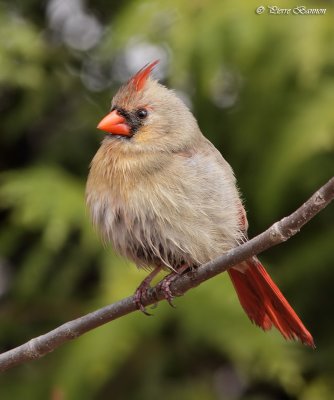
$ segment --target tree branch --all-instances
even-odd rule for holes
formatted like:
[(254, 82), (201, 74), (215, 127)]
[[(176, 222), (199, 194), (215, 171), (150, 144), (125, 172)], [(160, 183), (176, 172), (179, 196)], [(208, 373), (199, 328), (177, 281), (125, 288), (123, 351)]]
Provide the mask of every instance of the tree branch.
[[(273, 224), (269, 229), (245, 243), (233, 249), (212, 261), (207, 263), (196, 270), (183, 275), (171, 284), (171, 291), (174, 296), (181, 296), (190, 289), (196, 286), (235, 265), (269, 248), (285, 241), (294, 235), (310, 220), (334, 199), (334, 176), (299, 208), (290, 215)], [(0, 371), (4, 371), (27, 361), (40, 358), (69, 340), (74, 339), (93, 329), (137, 310), (133, 295), (79, 318), (68, 322), (45, 334), (32, 339), (22, 345), (0, 355)], [(142, 305), (147, 306), (163, 299), (163, 292), (155, 287), (149, 290), (147, 298)]]

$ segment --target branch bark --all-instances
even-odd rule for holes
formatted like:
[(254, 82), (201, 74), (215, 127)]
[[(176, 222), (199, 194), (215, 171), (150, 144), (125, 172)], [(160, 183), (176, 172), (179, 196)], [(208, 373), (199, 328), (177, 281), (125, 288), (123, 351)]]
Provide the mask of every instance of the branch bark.
[[(229, 268), (267, 249), (285, 241), (294, 235), (310, 220), (334, 199), (334, 176), (307, 200), (303, 205), (290, 215), (273, 224), (270, 228), (252, 239), (202, 266), (196, 270), (183, 275), (172, 283), (170, 288), (173, 296), (181, 296), (190, 289), (215, 276), (225, 271)], [(135, 305), (134, 296), (130, 296), (79, 318), (68, 322), (45, 334), (32, 339), (24, 344), (6, 352), (0, 355), (0, 371), (4, 371), (15, 366), (31, 360), (40, 358), (68, 341), (76, 338), (93, 329), (137, 310)], [(144, 307), (153, 304), (163, 299), (163, 292), (155, 287), (148, 291), (147, 300), (143, 302)]]

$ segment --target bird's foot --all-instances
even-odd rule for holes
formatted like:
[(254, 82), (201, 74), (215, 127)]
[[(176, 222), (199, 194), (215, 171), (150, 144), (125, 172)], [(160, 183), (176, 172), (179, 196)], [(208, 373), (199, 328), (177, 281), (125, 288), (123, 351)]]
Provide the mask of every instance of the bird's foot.
[(147, 299), (147, 292), (150, 287), (150, 284), (144, 280), (138, 287), (135, 292), (134, 297), (135, 302), (137, 309), (144, 313), (145, 315), (149, 316), (153, 315), (147, 312), (145, 307), (143, 304)]
[(163, 293), (164, 297), (169, 304), (170, 306), (175, 307), (172, 301), (174, 297), (170, 289), (170, 286), (172, 282), (176, 279), (178, 275), (176, 272), (172, 272), (163, 279), (163, 280), (159, 282), (157, 286), (157, 290), (161, 290)]
[(148, 291), (150, 288), (150, 284), (154, 277), (161, 271), (161, 267), (156, 267), (141, 283), (136, 290), (134, 295), (134, 299), (137, 309), (143, 312), (146, 316), (150, 316), (153, 314), (148, 313), (143, 303), (147, 301)]
[(162, 280), (158, 283), (157, 288), (157, 290), (161, 290), (163, 293), (166, 300), (169, 304), (172, 307), (176, 307), (175, 306), (172, 301), (174, 297), (170, 289), (170, 286), (172, 283), (174, 281), (186, 271), (190, 268), (187, 264), (183, 264), (175, 271), (174, 271), (168, 275)]

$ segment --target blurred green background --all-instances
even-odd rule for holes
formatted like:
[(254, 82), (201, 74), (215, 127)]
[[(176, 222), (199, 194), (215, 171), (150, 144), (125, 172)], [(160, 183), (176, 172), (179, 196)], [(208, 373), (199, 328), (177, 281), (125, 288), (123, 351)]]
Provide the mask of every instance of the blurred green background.
[[(203, 131), (214, 143), (233, 167), (245, 199), (252, 237), (295, 209), (334, 174), (334, 2), (303, 1), (307, 8), (327, 8), (326, 16), (270, 15), (267, 9), (259, 16), (255, 12), (261, 1), (183, 0), (153, 1), (14, 0), (0, 3), (0, 274), (0, 351), (10, 349), (69, 320), (133, 293), (145, 274), (115, 255), (111, 248), (103, 248), (91, 226), (84, 206), (84, 188), (89, 164), (103, 136), (94, 127), (109, 109), (111, 97), (122, 82), (146, 63), (160, 58), (154, 75), (178, 93), (192, 109)], [(176, 310), (161, 302), (150, 318), (137, 312), (91, 332), (39, 360), (11, 369), (0, 376), (0, 399), (69, 399), (202, 399), (248, 399), (325, 400), (334, 398), (334, 316), (333, 281), (334, 209), (332, 204), (307, 225), (300, 234), (285, 244), (268, 251), (260, 257), (316, 339), (317, 348), (314, 352), (298, 343), (288, 343), (276, 332), (265, 333), (250, 323), (241, 308), (226, 274), (216, 278), (176, 300)], [(301, 4), (281, 1), (277, 6), (291, 8)]]

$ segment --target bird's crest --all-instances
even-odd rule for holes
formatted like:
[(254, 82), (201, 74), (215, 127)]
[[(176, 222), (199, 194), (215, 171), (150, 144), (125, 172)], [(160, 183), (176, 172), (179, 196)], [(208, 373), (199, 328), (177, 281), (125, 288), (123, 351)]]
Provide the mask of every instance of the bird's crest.
[(137, 92), (141, 91), (154, 67), (159, 63), (159, 60), (156, 60), (152, 62), (148, 64), (147, 64), (134, 75), (130, 80), (130, 82), (133, 86), (136, 92)]

